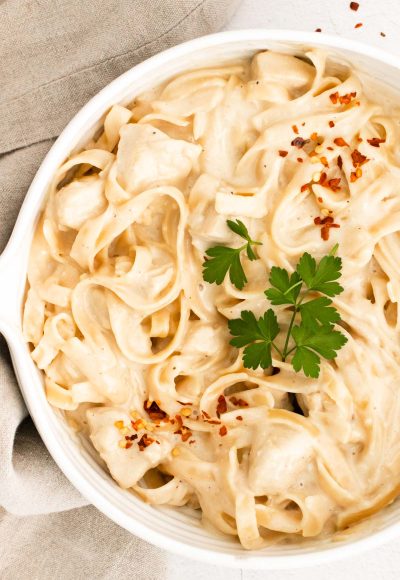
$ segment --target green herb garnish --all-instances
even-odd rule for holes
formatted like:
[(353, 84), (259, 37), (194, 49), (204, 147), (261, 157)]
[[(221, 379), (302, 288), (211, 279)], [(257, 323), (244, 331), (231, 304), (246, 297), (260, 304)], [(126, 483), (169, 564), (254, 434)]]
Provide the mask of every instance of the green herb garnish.
[(242, 238), (246, 240), (246, 243), (238, 248), (232, 248), (224, 246), (216, 246), (209, 248), (206, 252), (207, 259), (203, 264), (203, 277), (206, 282), (219, 284), (220, 286), (229, 270), (229, 277), (231, 282), (237, 288), (241, 290), (247, 282), (247, 279), (241, 262), (240, 255), (242, 251), (246, 250), (247, 255), (250, 260), (256, 260), (257, 256), (253, 249), (253, 245), (263, 245), (259, 242), (252, 240), (244, 223), (239, 220), (233, 221), (227, 219), (227, 225), (231, 230)]
[(266, 313), (257, 320), (253, 312), (249, 311), (241, 311), (241, 318), (232, 320), (228, 323), (231, 334), (235, 336), (230, 342), (231, 345), (239, 348), (245, 346), (243, 357), (244, 367), (256, 369), (259, 365), (263, 368), (267, 368), (272, 365), (271, 347), (277, 348), (273, 341), (279, 333), (280, 329), (276, 316), (271, 308)]
[[(319, 377), (321, 357), (330, 360), (336, 357), (338, 350), (347, 342), (347, 338), (339, 331), (334, 329), (334, 325), (341, 321), (339, 313), (333, 306), (330, 298), (341, 293), (343, 289), (336, 280), (341, 277), (342, 260), (335, 256), (338, 247), (335, 246), (329, 255), (322, 258), (318, 264), (310, 254), (304, 253), (291, 277), (285, 269), (276, 267), (271, 268), (269, 280), (271, 287), (265, 293), (272, 305), (286, 305), (291, 309), (292, 314), (282, 348), (278, 347), (275, 340), (281, 331), (274, 309), (269, 309), (258, 320), (251, 311), (243, 311), (240, 318), (228, 322), (229, 329), (234, 338), (229, 342), (234, 347), (245, 347), (243, 354), (243, 363), (246, 368), (269, 368), (272, 364), (272, 348), (278, 353), (282, 361), (286, 361), (287, 357), (292, 354), (291, 364), (296, 372), (303, 371), (306, 376), (314, 378)], [(310, 300), (304, 301), (310, 294), (314, 295)], [(326, 296), (315, 296), (315, 294), (321, 294)]]

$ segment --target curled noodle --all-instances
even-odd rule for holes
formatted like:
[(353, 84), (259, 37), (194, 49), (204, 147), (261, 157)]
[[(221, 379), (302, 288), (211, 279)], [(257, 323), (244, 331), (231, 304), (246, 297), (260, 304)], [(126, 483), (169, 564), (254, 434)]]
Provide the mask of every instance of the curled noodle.
[[(201, 508), (203, 519), (223, 533), (238, 538), (247, 550), (271, 543), (332, 534), (372, 514), (396, 499), (400, 483), (400, 399), (397, 394), (400, 356), (400, 272), (399, 119), (390, 107), (371, 98), (367, 82), (348, 67), (333, 64), (322, 51), (314, 50), (301, 57), (262, 52), (249, 61), (185, 73), (135, 100), (133, 107), (114, 106), (104, 120), (103, 132), (84, 149), (67, 160), (56, 175), (32, 245), (23, 323), (26, 340), (32, 345), (32, 358), (44, 374), (47, 399), (66, 414), (90, 439), (119, 486), (131, 489), (150, 504)], [(241, 353), (229, 345), (227, 320), (239, 317), (243, 309), (262, 315), (269, 306), (264, 294), (272, 265), (292, 270), (303, 251), (321, 258), (338, 242), (343, 263), (343, 294), (334, 299), (348, 340), (335, 361), (323, 361), (318, 380), (296, 374), (290, 364), (274, 360), (274, 373), (243, 368)], [(237, 237), (226, 227), (226, 219), (243, 219), (253, 239), (261, 241), (258, 261), (242, 260), (249, 283), (240, 291), (227, 279), (219, 286), (204, 283), (201, 269), (207, 248), (214, 245), (237, 246)], [(324, 234), (314, 218), (334, 215), (336, 226)], [(281, 309), (283, 324), (288, 323), (290, 312)]]

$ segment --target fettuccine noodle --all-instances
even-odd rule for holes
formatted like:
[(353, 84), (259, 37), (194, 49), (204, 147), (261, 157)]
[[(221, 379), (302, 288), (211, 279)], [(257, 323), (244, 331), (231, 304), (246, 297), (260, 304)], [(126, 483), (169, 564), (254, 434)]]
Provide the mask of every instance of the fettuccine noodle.
[[(400, 490), (400, 399), (399, 395), (400, 321), (397, 311), (400, 297), (400, 116), (381, 99), (371, 100), (366, 84), (349, 67), (332, 65), (321, 51), (311, 51), (301, 58), (266, 51), (232, 65), (188, 72), (137, 98), (130, 108), (115, 105), (105, 118), (103, 134), (59, 168), (33, 241), (24, 316), (24, 337), (33, 345), (32, 358), (43, 372), (47, 397), (90, 440), (120, 487), (132, 490), (150, 504), (201, 508), (203, 519), (223, 533), (237, 538), (250, 550), (277, 541), (335, 533), (376, 512), (394, 500)], [(292, 365), (274, 359), (271, 371), (244, 369), (241, 352), (229, 345), (228, 321), (251, 309), (258, 317), (271, 307), (264, 294), (272, 265), (291, 271), (305, 250), (318, 259), (328, 253), (336, 242), (343, 261), (342, 294), (334, 299), (348, 341), (334, 361), (323, 360), (318, 380), (294, 372)], [(259, 240), (257, 261), (242, 260), (249, 283), (240, 291), (226, 278), (221, 286), (203, 281), (202, 270), (206, 250), (215, 245), (238, 246), (238, 238), (226, 225), (227, 218), (243, 220), (253, 240)], [(283, 325), (289, 321), (291, 312), (281, 306), (278, 311)]]

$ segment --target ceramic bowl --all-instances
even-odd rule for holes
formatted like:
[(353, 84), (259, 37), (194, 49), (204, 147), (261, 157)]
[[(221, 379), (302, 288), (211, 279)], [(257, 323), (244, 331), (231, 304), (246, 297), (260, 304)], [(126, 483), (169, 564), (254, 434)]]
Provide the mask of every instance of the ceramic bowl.
[(280, 545), (253, 552), (245, 551), (237, 541), (212, 534), (201, 526), (200, 519), (185, 509), (151, 507), (131, 493), (118, 487), (100, 463), (89, 443), (82, 440), (69, 429), (61, 413), (50, 406), (45, 397), (42, 376), (32, 361), (21, 331), (21, 316), (25, 293), (28, 256), (33, 233), (52, 178), (56, 170), (71, 153), (80, 149), (92, 136), (101, 124), (107, 110), (115, 103), (128, 104), (138, 94), (183, 71), (224, 62), (240, 57), (248, 57), (261, 50), (269, 49), (292, 54), (304, 53), (308, 48), (317, 47), (325, 49), (334, 60), (347, 62), (357, 70), (400, 90), (400, 60), (380, 50), (345, 39), (314, 33), (260, 29), (225, 32), (200, 38), (177, 46), (159, 54), (136, 66), (115, 80), (89, 101), (71, 121), (54, 144), (41, 165), (29, 189), (10, 240), (0, 259), (0, 330), (7, 340), (18, 380), (29, 411), (43, 440), (52, 456), (66, 476), (81, 493), (104, 514), (132, 533), (161, 548), (210, 563), (234, 567), (266, 569), (279, 568), (294, 568), (326, 562), (367, 549), (375, 548), (380, 544), (400, 535), (400, 502), (395, 502), (364, 525), (348, 532), (342, 539), (311, 540), (295, 545)]

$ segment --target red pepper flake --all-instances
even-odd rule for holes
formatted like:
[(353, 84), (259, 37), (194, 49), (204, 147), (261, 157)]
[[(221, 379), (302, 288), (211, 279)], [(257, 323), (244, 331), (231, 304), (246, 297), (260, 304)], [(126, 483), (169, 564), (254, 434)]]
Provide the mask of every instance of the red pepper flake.
[(321, 231), (321, 238), (325, 241), (329, 240), (329, 232), (331, 228), (340, 228), (340, 224), (335, 224), (334, 221), (333, 217), (329, 216), (327, 216), (322, 219), (318, 216), (319, 217), (314, 218), (314, 224), (316, 225), (320, 225), (322, 226)]
[(350, 1), (350, 9), (354, 11), (357, 11), (359, 7), (359, 3), (357, 2), (352, 1), (351, 3)]
[(330, 146), (329, 147), (328, 145), (327, 150), (332, 151), (334, 150), (334, 148)]
[(322, 32), (322, 29), (321, 28), (317, 28), (316, 27), (315, 32), (320, 33)]
[(369, 160), (366, 156), (362, 154), (356, 149), (351, 153), (351, 156), (353, 161), (353, 165), (355, 168), (360, 167), (364, 164), (368, 162)]
[(306, 140), (299, 136), (292, 140), (291, 145), (296, 147), (299, 149), (303, 148), (305, 144), (306, 144), (310, 141), (308, 140)]
[(221, 394), (218, 398), (218, 402), (216, 410), (217, 417), (220, 418), (220, 415), (227, 412), (227, 403), (225, 397), (222, 395)]
[(329, 97), (331, 101), (333, 104), (337, 104), (339, 99), (339, 94), (336, 90), (336, 92), (329, 95)]
[(314, 141), (317, 141), (318, 139), (318, 134), (315, 132), (314, 132), (310, 135), (310, 139)]
[(182, 427), (183, 425), (183, 420), (181, 416), (176, 414), (175, 419), (178, 425), (178, 427)]
[(386, 37), (386, 34), (384, 32), (380, 32), (380, 34), (382, 37)]
[(137, 434), (133, 434), (131, 435), (127, 435), (125, 436), (125, 440), (130, 441), (132, 441), (138, 438), (138, 435)]
[(133, 445), (134, 444), (130, 441), (128, 441), (127, 443), (126, 441), (125, 448), (126, 449), (128, 449), (132, 447)]
[(333, 219), (332, 217), (328, 216), (324, 218), (317, 216), (318, 217), (314, 218), (314, 224), (317, 225), (321, 225), (332, 224), (334, 220)]
[(296, 125), (292, 125), (292, 129), (295, 134), (299, 134), (299, 131), (297, 126)]
[(303, 163), (303, 159), (301, 158), (297, 158), (297, 162), (302, 163)]
[(156, 440), (150, 437), (145, 433), (141, 438), (138, 443), (138, 448), (139, 446), (140, 451), (142, 451), (153, 443)]
[(135, 431), (139, 431), (139, 430), (144, 428), (144, 424), (142, 419), (138, 419), (135, 421), (131, 421), (131, 425), (134, 430), (135, 428)]
[(336, 125), (335, 124), (332, 120), (330, 121), (329, 122), (329, 127), (332, 128)]
[(329, 180), (328, 181), (327, 186), (334, 192), (340, 191), (340, 186), (341, 178), (333, 178)]
[(331, 226), (325, 225), (321, 230), (321, 238), (325, 241), (329, 240), (329, 232), (331, 227), (334, 228), (338, 228), (341, 226), (338, 224), (332, 224)]
[(227, 433), (227, 428), (224, 424), (219, 430), (219, 435), (221, 436), (225, 436)]
[(322, 203), (323, 202), (323, 198), (322, 197), (318, 197), (317, 199), (319, 203)]
[(327, 158), (325, 156), (321, 156), (323, 157), (320, 157), (320, 161), (324, 166), (325, 167), (329, 167), (329, 164)]
[(342, 170), (343, 165), (343, 161), (341, 156), (339, 155), (337, 159), (337, 164), (340, 170), (341, 168)]
[(217, 421), (216, 419), (211, 419), (210, 415), (204, 411), (202, 411), (203, 416), (203, 420), (205, 423), (209, 423), (211, 425), (221, 425), (221, 421)]
[(241, 421), (243, 420), (243, 417), (239, 415), (236, 417), (236, 420)]
[(386, 140), (385, 139), (375, 138), (370, 138), (372, 139), (367, 139), (367, 141), (371, 146), (380, 148), (380, 144), (385, 143)]
[(181, 439), (184, 443), (185, 442), (192, 436), (192, 433), (188, 427), (182, 425), (180, 428), (175, 431), (174, 430), (174, 434), (181, 435)]
[(283, 150), (279, 150), (279, 156), (284, 157), (286, 157), (288, 155), (288, 151)]
[(329, 228), (328, 228), (325, 226), (324, 225), (321, 229), (321, 237), (324, 241), (328, 241), (329, 239)]
[(356, 29), (357, 29), (363, 26), (363, 23), (360, 22), (358, 23), (353, 27)]
[(327, 176), (326, 172), (322, 172), (319, 178), (318, 183), (320, 185), (324, 186), (327, 180)]
[(338, 95), (340, 94), (336, 90), (336, 92), (331, 94), (329, 97), (331, 101), (334, 105), (339, 103), (343, 105), (347, 105), (351, 103), (351, 101), (355, 98), (357, 93), (355, 92), (348, 93), (344, 95)]
[(308, 183), (301, 186), (301, 191), (302, 193), (310, 189), (310, 184)]
[(182, 432), (181, 438), (183, 442), (185, 442), (192, 436), (192, 432), (190, 430), (186, 430)]
[(336, 145), (340, 147), (348, 146), (348, 143), (341, 137), (337, 137), (339, 138), (335, 138), (334, 141), (335, 145)]
[(166, 418), (168, 414), (164, 412), (159, 406), (156, 401), (152, 401), (146, 400), (144, 403), (144, 409), (149, 416), (153, 421), (160, 421)]
[(247, 401), (244, 400), (240, 398), (239, 399), (233, 396), (229, 399), (234, 406), (247, 407), (249, 406), (247, 402)]

